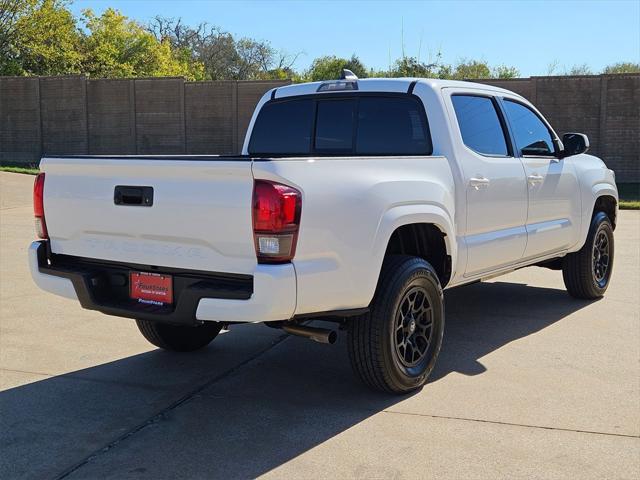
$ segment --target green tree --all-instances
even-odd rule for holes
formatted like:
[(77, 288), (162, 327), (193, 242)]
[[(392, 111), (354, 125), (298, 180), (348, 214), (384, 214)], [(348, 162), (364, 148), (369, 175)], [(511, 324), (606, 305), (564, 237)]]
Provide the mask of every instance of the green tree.
[(246, 38), (235, 39), (230, 33), (216, 27), (212, 27), (202, 23), (194, 27), (183, 24), (181, 19), (177, 19), (156, 16), (146, 28), (160, 41), (168, 40), (176, 51), (184, 52), (185, 56), (195, 62), (200, 62), (204, 66), (205, 78), (213, 80), (248, 80), (293, 78), (294, 73), (292, 67), (298, 57), (276, 51), (269, 42)]
[[(513, 78), (519, 75), (517, 68), (501, 65), (492, 68), (484, 61), (464, 60), (455, 65), (442, 63), (442, 54), (438, 51), (433, 61), (423, 62), (415, 57), (403, 56), (395, 61), (388, 71), (368, 69), (355, 54), (348, 58), (325, 56), (316, 58), (306, 72), (296, 72), (293, 67), (298, 55), (289, 55), (273, 48), (269, 42), (246, 38), (237, 39), (230, 33), (204, 23), (194, 26), (184, 25), (180, 19), (157, 17), (148, 25), (143, 25), (126, 17), (114, 9), (108, 9), (99, 16), (85, 9), (80, 23), (69, 11), (68, 0), (0, 0), (0, 74), (34, 75), (81, 74), (97, 77), (182, 76), (194, 80), (230, 80), (291, 79), (295, 82), (335, 79), (340, 77), (343, 69), (349, 69), (359, 77), (429, 77), (467, 79), (482, 78)], [(638, 64), (622, 63), (607, 67), (606, 72), (638, 71)], [(587, 65), (574, 67), (568, 74), (591, 73)]]
[(17, 20), (22, 12), (30, 5), (26, 2), (22, 0), (0, 0), (0, 70), (0, 75), (5, 69), (5, 63), (8, 64), (12, 53), (12, 45), (17, 36), (17, 32), (16, 28)]
[(432, 78), (436, 76), (438, 65), (435, 63), (428, 64), (420, 61), (415, 57), (407, 57), (405, 56), (395, 61), (389, 73), (389, 77), (411, 77)]
[(315, 58), (305, 76), (305, 81), (316, 81), (336, 79), (340, 79), (343, 69), (350, 69), (354, 74), (360, 78), (365, 78), (369, 75), (367, 69), (357, 56), (352, 55), (350, 59), (341, 58), (334, 56), (326, 56)]
[(395, 61), (392, 68), (389, 72), (384, 72), (383, 76), (396, 77), (416, 77), (425, 78), (456, 79), (499, 78), (514, 78), (519, 76), (518, 68), (501, 65), (491, 68), (487, 62), (474, 60), (463, 60), (454, 65), (441, 62), (442, 56), (439, 51), (433, 63), (420, 62), (416, 57), (403, 57)]
[(83, 11), (83, 18), (88, 34), (84, 42), (84, 72), (91, 76), (112, 78), (146, 76), (183, 76), (189, 79), (195, 80), (204, 78), (204, 69), (200, 62), (192, 61), (184, 51), (175, 52), (169, 39), (158, 40), (140, 24), (129, 19), (116, 10), (110, 8), (98, 17), (89, 9)]
[(12, 16), (4, 30), (8, 32), (0, 59), (0, 73), (14, 75), (56, 75), (81, 73), (81, 65), (82, 55), (81, 50), (82, 34), (77, 27), (75, 19), (67, 7), (67, 2), (62, 0), (21, 0), (14, 8)]
[(444, 64), (440, 64), (442, 65), (439, 65), (437, 70), (436, 77), (440, 79), (452, 79), (454, 74), (454, 69), (452, 65)]
[(620, 62), (608, 66), (604, 69), (602, 73), (607, 74), (634, 73), (640, 73), (640, 63), (624, 62)]
[(248, 38), (242, 38), (235, 42), (236, 63), (233, 77), (239, 80), (268, 79), (278, 75), (284, 66), (275, 64), (276, 50), (267, 42), (258, 41)]
[(466, 79), (477, 79), (492, 78), (491, 70), (486, 61), (470, 60), (462, 60), (456, 64), (452, 74), (452, 78), (463, 80)]
[(492, 70), (492, 78), (507, 79), (516, 78), (520, 76), (520, 72), (516, 67), (512, 67), (503, 65), (496, 66)]
[(573, 66), (568, 70), (565, 69), (564, 74), (567, 75), (591, 75), (594, 73), (593, 72), (589, 66), (589, 65), (585, 63), (586, 64), (576, 65)]

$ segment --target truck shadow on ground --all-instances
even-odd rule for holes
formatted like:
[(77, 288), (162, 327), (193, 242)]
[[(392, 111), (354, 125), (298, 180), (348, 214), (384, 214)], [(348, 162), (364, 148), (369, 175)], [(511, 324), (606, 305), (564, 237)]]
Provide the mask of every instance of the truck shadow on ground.
[(541, 288), (524, 284), (497, 281), (492, 283), (479, 283), (448, 290), (445, 294), (446, 321), (443, 349), (430, 381), (434, 382), (452, 372), (457, 372), (467, 375), (475, 375), (483, 373), (486, 369), (478, 359), (514, 341), (535, 333), (579, 310), (589, 305), (590, 301), (572, 299), (564, 289)]
[[(281, 337), (261, 326), (237, 326), (204, 351), (184, 356), (154, 351), (0, 392), (1, 445), (0, 478), (56, 477), (69, 472), (69, 478), (251, 478), (264, 474), (407, 398), (375, 394), (358, 384), (350, 371), (344, 338), (333, 348), (299, 339)], [(436, 382), (452, 372), (475, 376), (485, 371), (479, 359), (513, 341), (537, 332), (589, 304), (571, 299), (565, 291), (497, 281), (447, 291), (447, 321), (444, 346), (431, 382)], [(240, 366), (223, 373), (211, 374), (210, 366), (233, 354), (234, 347), (263, 334), (262, 343), (273, 346)], [(356, 448), (340, 455), (353, 455), (353, 462), (358, 462)], [(415, 395), (428, 394), (428, 387)]]

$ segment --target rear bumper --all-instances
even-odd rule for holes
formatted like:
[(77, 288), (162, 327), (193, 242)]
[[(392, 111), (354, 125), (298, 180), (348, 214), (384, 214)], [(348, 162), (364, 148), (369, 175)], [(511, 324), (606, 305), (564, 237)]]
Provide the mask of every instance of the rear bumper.
[[(32, 278), (40, 288), (54, 294), (79, 301), (83, 308), (94, 310), (110, 315), (132, 318), (139, 318), (178, 324), (194, 324), (200, 321), (241, 322), (258, 322), (288, 320), (293, 316), (296, 303), (296, 277), (293, 265), (257, 265), (253, 275), (222, 274), (160, 268), (142, 265), (129, 265), (50, 254), (47, 241), (36, 241), (29, 246), (29, 261)], [(139, 304), (128, 298), (128, 273), (132, 270), (157, 271), (174, 275), (175, 304), (170, 307)]]

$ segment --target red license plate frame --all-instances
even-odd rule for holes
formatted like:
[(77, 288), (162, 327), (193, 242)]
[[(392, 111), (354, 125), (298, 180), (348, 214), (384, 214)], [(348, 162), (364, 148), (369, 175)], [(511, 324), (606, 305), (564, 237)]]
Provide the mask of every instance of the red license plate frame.
[(129, 291), (130, 298), (136, 300), (141, 303), (160, 305), (173, 305), (173, 276), (161, 273), (136, 271), (131, 271), (129, 277), (129, 282), (130, 286)]

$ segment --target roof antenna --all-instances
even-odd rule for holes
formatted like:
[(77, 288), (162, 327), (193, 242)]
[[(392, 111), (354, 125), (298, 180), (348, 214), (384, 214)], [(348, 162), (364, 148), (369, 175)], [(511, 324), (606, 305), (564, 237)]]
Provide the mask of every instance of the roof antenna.
[(342, 69), (341, 78), (339, 79), (344, 80), (354, 81), (359, 79), (358, 78), (351, 70), (347, 69)]

